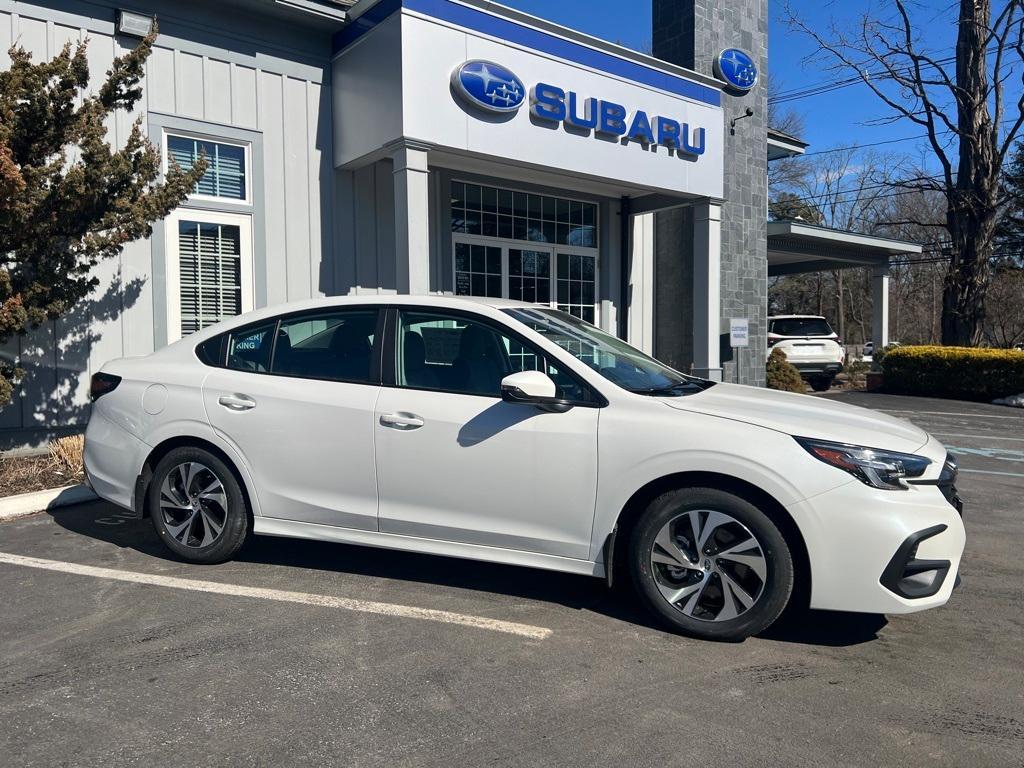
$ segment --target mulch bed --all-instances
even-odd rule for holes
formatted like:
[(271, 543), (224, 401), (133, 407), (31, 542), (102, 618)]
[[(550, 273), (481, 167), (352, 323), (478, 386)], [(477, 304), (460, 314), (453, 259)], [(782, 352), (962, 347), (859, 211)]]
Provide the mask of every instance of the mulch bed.
[(82, 482), (84, 478), (81, 473), (70, 475), (55, 464), (47, 454), (42, 456), (12, 457), (0, 457), (0, 497), (60, 487)]

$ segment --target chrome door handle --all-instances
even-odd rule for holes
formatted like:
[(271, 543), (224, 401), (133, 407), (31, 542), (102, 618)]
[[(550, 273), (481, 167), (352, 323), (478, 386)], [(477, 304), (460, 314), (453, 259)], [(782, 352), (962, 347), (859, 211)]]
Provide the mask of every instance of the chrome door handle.
[(413, 414), (403, 413), (393, 413), (380, 415), (380, 422), (382, 425), (398, 429), (412, 430), (422, 427), (425, 423), (422, 418)]
[(222, 406), (234, 411), (245, 411), (253, 409), (256, 405), (256, 402), (247, 396), (242, 394), (236, 394), (232, 395), (224, 395), (218, 398), (218, 403)]

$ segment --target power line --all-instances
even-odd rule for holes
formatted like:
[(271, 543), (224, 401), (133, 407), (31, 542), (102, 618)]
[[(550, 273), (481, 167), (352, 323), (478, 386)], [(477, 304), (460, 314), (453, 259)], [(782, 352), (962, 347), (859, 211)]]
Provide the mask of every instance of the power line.
[[(828, 154), (844, 151), (861, 149), (888, 144), (921, 139), (927, 139), (929, 135), (926, 133), (916, 135), (878, 141), (837, 147), (811, 152), (806, 152), (792, 157), (792, 159)], [(936, 132), (936, 136), (943, 136), (951, 134), (955, 132), (947, 129), (942, 131)], [(999, 125), (1003, 125), (1015, 122), (1017, 118), (1008, 118), (1000, 122)]]
[[(894, 75), (885, 70), (872, 73), (862, 73), (839, 81), (823, 81), (803, 88), (780, 93), (768, 100), (770, 104), (779, 104), (819, 95), (848, 87), (855, 84), (864, 82), (864, 79), (893, 79)], [(925, 64), (928, 66), (948, 64), (956, 61), (957, 56), (953, 55), (936, 60), (932, 63)], [(912, 71), (913, 67), (909, 66), (904, 68), (895, 70), (896, 74), (905, 75)]]
[[(819, 193), (798, 197), (788, 197), (775, 201), (782, 204), (802, 202), (812, 202), (816, 200), (827, 200), (835, 203), (856, 201), (862, 193), (884, 188), (917, 182), (936, 181), (944, 178), (943, 174), (927, 177), (919, 177), (897, 181), (883, 182), (854, 189), (845, 189)], [(882, 195), (876, 195), (871, 199), (882, 199), (900, 194), (918, 193), (924, 190), (912, 188)], [(851, 194), (857, 195), (849, 199), (835, 199)]]
[[(842, 80), (834, 81), (821, 81), (800, 88), (782, 92), (768, 99), (769, 104), (779, 104), (820, 95), (864, 82), (865, 74), (863, 73)], [(931, 67), (938, 68), (945, 64), (954, 63), (956, 59), (956, 54), (924, 63), (925, 68)], [(866, 73), (866, 78), (885, 80), (895, 78), (886, 69), (872, 73)], [(904, 68), (895, 68), (896, 74), (907, 75), (913, 71), (914, 66), (908, 66)], [(986, 54), (998, 52), (998, 45), (995, 45), (985, 51)]]

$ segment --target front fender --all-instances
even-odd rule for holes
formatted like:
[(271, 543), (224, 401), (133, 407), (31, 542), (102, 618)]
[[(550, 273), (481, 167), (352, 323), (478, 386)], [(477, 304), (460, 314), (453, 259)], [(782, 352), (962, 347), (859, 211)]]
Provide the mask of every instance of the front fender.
[[(709, 473), (741, 481), (764, 491), (783, 507), (799, 510), (798, 502), (845, 484), (849, 478), (814, 459), (788, 435), (774, 430), (702, 414), (677, 411), (678, 415), (666, 420), (661, 410), (648, 414), (649, 409), (613, 414), (609, 408), (602, 416), (599, 435), (599, 474), (597, 502), (591, 546), (591, 558), (597, 557), (628, 503), (638, 491), (658, 480), (683, 473)], [(801, 520), (797, 511), (792, 517), (802, 532), (817, 525), (813, 519)]]

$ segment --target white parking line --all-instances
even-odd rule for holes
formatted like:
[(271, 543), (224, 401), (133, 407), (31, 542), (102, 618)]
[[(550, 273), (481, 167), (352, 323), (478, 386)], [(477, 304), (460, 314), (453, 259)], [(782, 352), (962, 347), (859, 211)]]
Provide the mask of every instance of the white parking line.
[(980, 474), (995, 475), (1013, 477), (1020, 477), (1024, 478), (1024, 473), (1020, 473), (996, 471), (971, 469), (960, 468), (959, 473), (969, 473)]
[(885, 413), (894, 414), (918, 414), (944, 416), (952, 418), (979, 418), (1002, 419), (1004, 420), (1016, 418), (1017, 414), (996, 415), (994, 414), (981, 414), (966, 412), (960, 412), (956, 413), (950, 412), (920, 411), (905, 409), (876, 409)]
[(241, 597), (254, 598), (340, 609), (401, 618), (410, 618), (459, 625), (535, 639), (547, 639), (553, 632), (547, 628), (445, 611), (323, 595), (245, 586), (140, 573), (23, 556), (0, 552), (0, 563), (125, 582)]
[(944, 433), (938, 432), (930, 432), (933, 436), (945, 438), (947, 437), (964, 438), (974, 438), (988, 440), (1024, 442), (1024, 437), (1015, 438), (1009, 437), (998, 437), (989, 435), (967, 434)]

